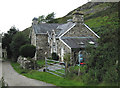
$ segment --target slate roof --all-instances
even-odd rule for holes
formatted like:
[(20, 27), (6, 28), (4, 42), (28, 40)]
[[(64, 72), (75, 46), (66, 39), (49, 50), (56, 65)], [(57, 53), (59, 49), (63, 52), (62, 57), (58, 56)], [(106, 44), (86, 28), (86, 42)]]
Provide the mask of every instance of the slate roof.
[(57, 37), (61, 36), (61, 35), (74, 25), (76, 23), (71, 22), (67, 22), (69, 23), (63, 24), (58, 26), (57, 29), (61, 29), (61, 30)]
[[(35, 25), (37, 24), (33, 24), (32, 26), (36, 34), (47, 34), (48, 31), (49, 33), (50, 35), (53, 29), (54, 30), (56, 34), (56, 38), (60, 37), (61, 35), (65, 33), (70, 29), (76, 25), (76, 23), (70, 22), (63, 24), (49, 23), (42, 23)], [(101, 38), (93, 31), (85, 24), (84, 25), (83, 23), (82, 28), (89, 30), (95, 35), (97, 36), (95, 37)], [(82, 34), (83, 37), (86, 35)]]
[(45, 33), (47, 33), (47, 31), (50, 32), (54, 29), (58, 30), (56, 28), (61, 24), (56, 24), (52, 23), (48, 24), (49, 23), (42, 23), (40, 24), (34, 25), (32, 26), (36, 34)]
[(92, 42), (96, 43), (92, 45), (97, 46), (96, 39), (92, 37), (63, 37), (62, 39), (69, 47), (74, 48), (83, 48), (87, 46), (85, 45), (91, 44), (88, 42)]
[(69, 22), (65, 24), (60, 24), (52, 23), (48, 24), (50, 23), (42, 23), (35, 25), (32, 26), (36, 34), (45, 33), (47, 33), (47, 31), (50, 32), (54, 29), (56, 33), (56, 36), (59, 37), (60, 36), (70, 28), (76, 23), (70, 22)]

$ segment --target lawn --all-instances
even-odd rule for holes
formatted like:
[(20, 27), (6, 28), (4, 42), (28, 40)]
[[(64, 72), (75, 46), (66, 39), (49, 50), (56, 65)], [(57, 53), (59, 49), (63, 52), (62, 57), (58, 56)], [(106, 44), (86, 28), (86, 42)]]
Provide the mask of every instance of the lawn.
[(29, 78), (30, 78), (42, 81), (53, 84), (57, 86), (63, 86), (63, 88), (66, 86), (85, 86), (82, 82), (74, 80), (71, 80), (59, 77), (46, 72), (41, 72), (34, 70), (25, 70), (21, 68), (20, 68), (18, 63), (11, 62), (12, 67), (20, 74), (21, 74)]
[(43, 59), (39, 59), (41, 60), (37, 60), (37, 63), (40, 68), (44, 67), (45, 65), (45, 60)]

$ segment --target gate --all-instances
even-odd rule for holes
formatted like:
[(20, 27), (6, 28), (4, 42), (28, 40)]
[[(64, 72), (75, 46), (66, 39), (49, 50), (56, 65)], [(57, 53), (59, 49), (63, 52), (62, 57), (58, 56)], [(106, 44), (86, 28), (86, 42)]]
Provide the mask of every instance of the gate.
[(45, 66), (46, 72), (47, 72), (60, 77), (64, 77), (65, 75), (65, 68), (64, 64), (60, 64), (60, 61), (51, 60), (46, 58), (45, 59)]

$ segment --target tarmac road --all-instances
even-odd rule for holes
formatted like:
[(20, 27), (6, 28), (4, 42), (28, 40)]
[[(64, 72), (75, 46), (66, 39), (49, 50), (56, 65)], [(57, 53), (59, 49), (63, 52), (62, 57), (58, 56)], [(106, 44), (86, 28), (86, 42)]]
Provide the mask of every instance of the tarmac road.
[(1, 73), (1, 69), (2, 71), (2, 73), (6, 82), (7, 82), (9, 86), (56, 86), (52, 84), (51, 84), (36, 80), (28, 78), (19, 74), (14, 70), (10, 64), (11, 63), (7, 61), (5, 62), (1, 62), (0, 60), (0, 68), (1, 66), (2, 64), (2, 70), (1, 68), (0, 71)]

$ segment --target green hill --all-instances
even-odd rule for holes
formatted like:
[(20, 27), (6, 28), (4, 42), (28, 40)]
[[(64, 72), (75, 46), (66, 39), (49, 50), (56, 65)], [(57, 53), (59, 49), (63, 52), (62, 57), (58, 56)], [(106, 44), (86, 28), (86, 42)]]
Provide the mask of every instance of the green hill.
[(22, 31), (26, 36), (29, 36), (30, 30), (32, 30), (32, 27), (30, 27), (26, 28), (26, 29)]
[[(111, 28), (114, 28), (116, 24), (117, 26), (118, 17), (118, 13), (117, 9), (118, 5), (117, 3), (108, 2), (110, 3), (106, 2), (107, 3), (99, 2), (100, 3), (96, 2), (89, 2), (77, 8), (70, 12), (65, 16), (60, 18), (56, 18), (55, 20), (59, 23), (66, 23), (68, 19), (72, 19), (72, 13), (77, 10), (78, 11), (80, 11), (84, 12), (84, 16), (85, 22), (91, 29), (97, 33), (99, 34), (97, 35), (101, 35), (102, 32), (106, 27), (111, 26)], [(25, 34), (29, 35), (29, 31), (31, 27), (28, 27), (28, 28), (24, 30)]]
[(118, 3), (110, 3), (112, 2), (107, 3), (109, 2), (105, 3), (100, 2), (98, 3), (99, 2), (94, 3), (88, 2), (90, 3), (87, 3), (70, 12), (65, 16), (61, 18), (56, 19), (58, 20), (58, 23), (63, 23), (67, 22), (68, 19), (72, 18), (72, 13), (75, 11), (80, 11), (84, 12), (84, 19), (86, 24), (94, 31), (99, 35), (101, 35), (101, 34), (104, 30), (105, 28), (110, 26), (112, 30), (113, 29), (116, 28), (118, 21)]

